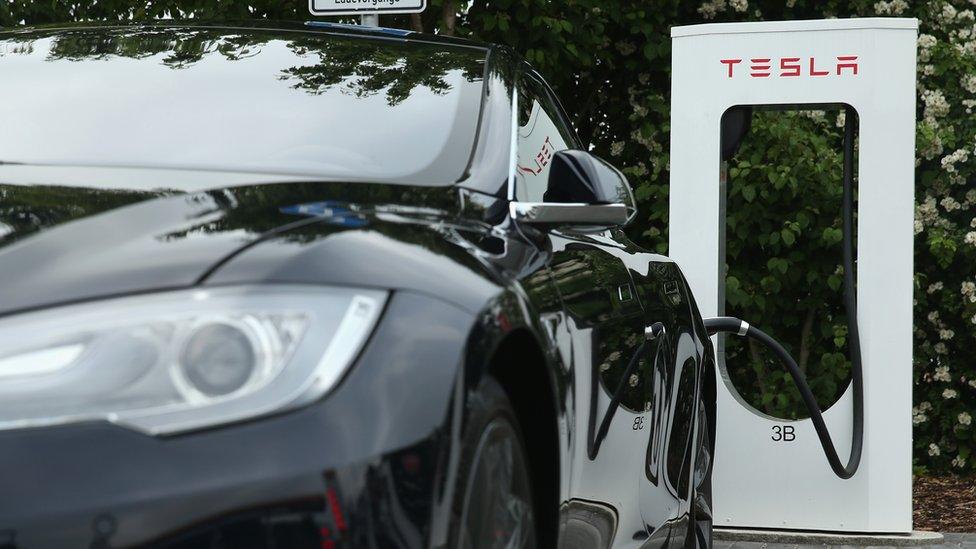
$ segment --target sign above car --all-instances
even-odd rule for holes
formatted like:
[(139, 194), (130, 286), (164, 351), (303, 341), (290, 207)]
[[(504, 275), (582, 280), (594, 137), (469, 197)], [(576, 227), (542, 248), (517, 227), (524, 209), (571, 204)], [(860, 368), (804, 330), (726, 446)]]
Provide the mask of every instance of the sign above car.
[(336, 15), (391, 14), (418, 13), (425, 11), (427, 0), (309, 0), (309, 9), (312, 14), (321, 16)]

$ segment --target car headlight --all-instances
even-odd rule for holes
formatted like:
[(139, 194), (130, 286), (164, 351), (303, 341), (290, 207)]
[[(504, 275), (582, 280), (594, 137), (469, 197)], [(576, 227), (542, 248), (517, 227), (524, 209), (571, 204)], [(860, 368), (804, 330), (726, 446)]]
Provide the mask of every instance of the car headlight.
[(181, 291), (126, 297), (50, 309), (0, 319), (0, 430), (102, 419), (150, 434), (165, 434), (213, 426), (294, 408), (320, 398), (338, 383), (374, 329), (388, 295), (380, 291), (314, 286), (253, 286)]

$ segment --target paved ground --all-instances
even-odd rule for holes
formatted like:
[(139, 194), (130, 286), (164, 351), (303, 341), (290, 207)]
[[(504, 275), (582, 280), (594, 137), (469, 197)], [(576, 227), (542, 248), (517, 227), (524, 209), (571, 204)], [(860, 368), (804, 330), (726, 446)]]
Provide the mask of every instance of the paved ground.
[[(713, 543), (715, 549), (767, 549), (805, 549), (831, 547), (850, 549), (862, 549), (866, 547), (895, 547), (892, 545), (880, 545), (876, 546), (854, 545), (803, 544), (770, 543), (738, 541), (724, 541), (718, 540)], [(961, 534), (957, 533), (946, 533), (944, 537), (943, 543), (936, 545), (923, 545), (917, 547), (927, 547), (933, 549), (976, 549), (976, 533)]]

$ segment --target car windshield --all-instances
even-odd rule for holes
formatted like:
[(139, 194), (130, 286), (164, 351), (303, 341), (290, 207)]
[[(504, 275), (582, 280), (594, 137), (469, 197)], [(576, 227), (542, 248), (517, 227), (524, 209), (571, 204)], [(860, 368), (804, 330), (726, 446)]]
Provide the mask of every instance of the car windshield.
[(4, 74), (0, 115), (0, 162), (38, 164), (188, 168), (313, 175), (334, 180), (368, 180), (449, 184), (461, 178), (471, 155), (481, 103), (484, 49), (387, 39), (345, 37), (313, 32), (195, 28), (141, 27), (0, 33), (0, 74)]

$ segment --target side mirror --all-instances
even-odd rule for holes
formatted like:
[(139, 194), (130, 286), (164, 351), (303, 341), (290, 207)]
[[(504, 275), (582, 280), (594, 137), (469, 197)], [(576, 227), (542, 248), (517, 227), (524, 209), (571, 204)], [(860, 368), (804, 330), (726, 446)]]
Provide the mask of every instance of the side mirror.
[(587, 152), (578, 150), (563, 150), (554, 154), (550, 168), (544, 202), (511, 202), (511, 216), (522, 223), (542, 225), (565, 225), (590, 226), (626, 225), (636, 212), (636, 204), (627, 179), (621, 172), (605, 161)]

